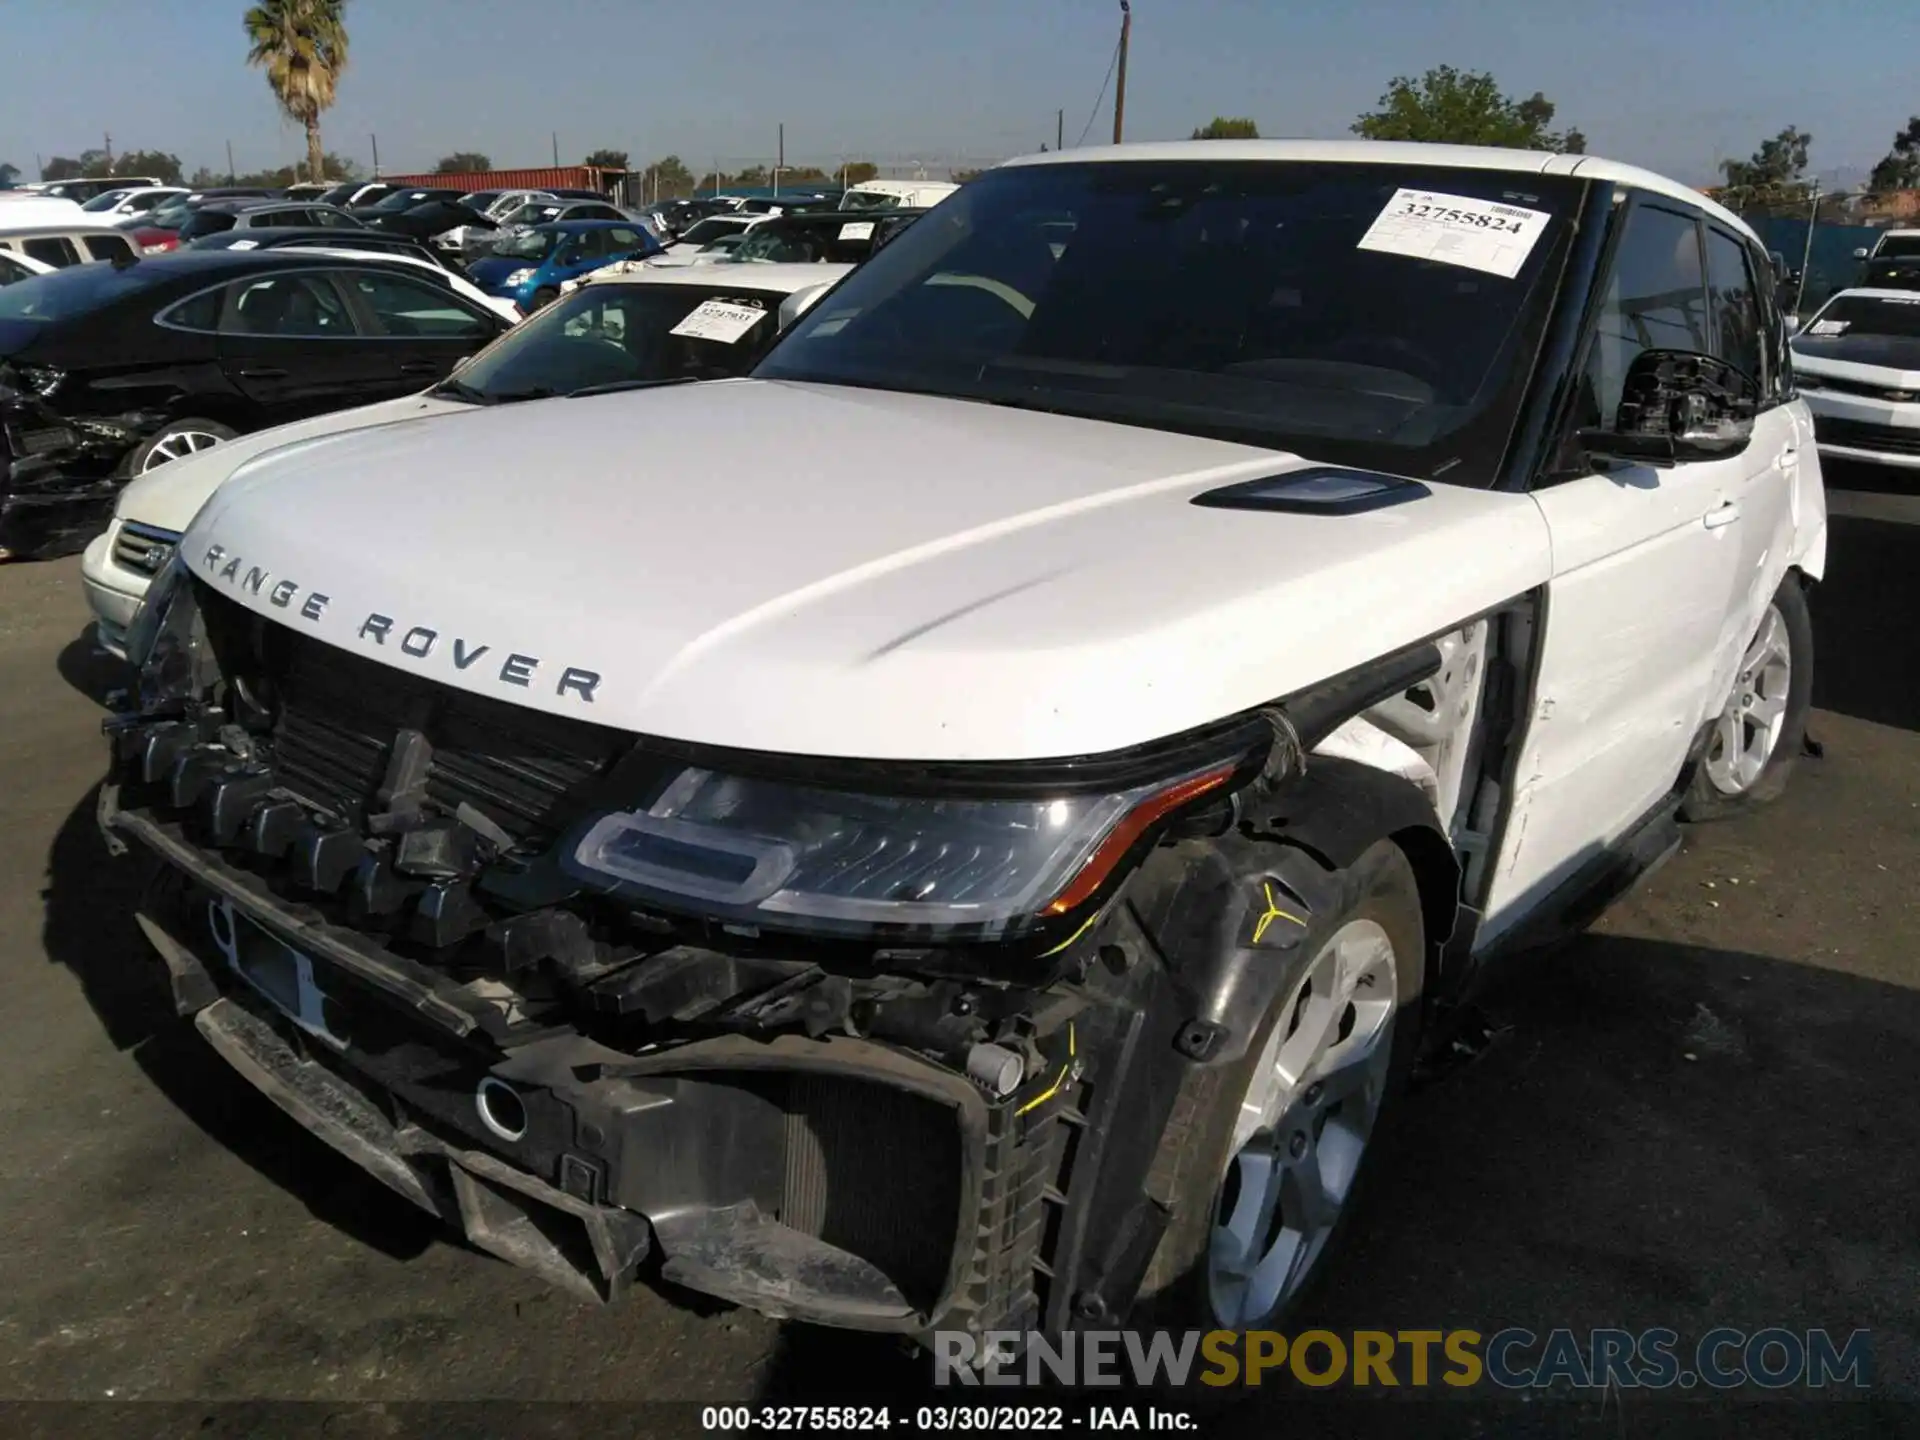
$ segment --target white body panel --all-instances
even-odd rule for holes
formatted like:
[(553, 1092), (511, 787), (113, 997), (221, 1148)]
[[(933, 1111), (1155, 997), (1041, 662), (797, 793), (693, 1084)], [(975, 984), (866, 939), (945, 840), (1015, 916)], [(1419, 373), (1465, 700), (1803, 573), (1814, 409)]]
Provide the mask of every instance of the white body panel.
[[(1813, 415), (1911, 433), (1898, 446), (1819, 444), (1821, 454), (1905, 468), (1920, 468), (1920, 369), (1906, 369), (1803, 354), (1796, 347), (1793, 367), (1802, 394)], [(1862, 289), (1839, 292), (1826, 303), (1852, 296), (1871, 298), (1886, 297), (1909, 303), (1915, 299), (1912, 292)], [(1889, 394), (1860, 393), (1862, 386)], [(1903, 393), (1914, 398), (1893, 398)]]
[[(1106, 751), (1165, 736), (1273, 698), (1430, 634), (1544, 581), (1550, 563), (1544, 522), (1530, 498), (1439, 486), (1420, 503), (1360, 516), (1328, 517), (1202, 509), (1187, 502), (1207, 488), (1299, 466), (1286, 454), (1178, 435), (919, 396), (749, 381), (724, 382), (481, 413), (452, 430), (412, 426), (334, 437), (234, 479), (199, 516), (182, 548), (193, 568), (244, 603), (344, 648), (481, 694), (636, 731), (743, 748), (886, 759), (1034, 758)], [(330, 597), (318, 621), (303, 621), (268, 600), (278, 581)], [(831, 458), (850, 432), (876, 454), (914, 454), (913, 466), (848, 466)], [(540, 661), (531, 685), (505, 684), (498, 665), (510, 653)], [(601, 676), (592, 704), (557, 685), (569, 667)], [(628, 460), (595, 436), (648, 433), (644, 457)], [(437, 635), (423, 659), (402, 654), (397, 641), (418, 625)], [(368, 540), (373, 517), (420, 562)], [(397, 624), (384, 644), (363, 631), (373, 613)], [(727, 436), (728, 464), (709, 464), (713, 435)], [(459, 650), (490, 646), (486, 662), (455, 665)], [(268, 574), (257, 594), (239, 584), (256, 566)], [(613, 523), (623, 543), (596, 543)]]

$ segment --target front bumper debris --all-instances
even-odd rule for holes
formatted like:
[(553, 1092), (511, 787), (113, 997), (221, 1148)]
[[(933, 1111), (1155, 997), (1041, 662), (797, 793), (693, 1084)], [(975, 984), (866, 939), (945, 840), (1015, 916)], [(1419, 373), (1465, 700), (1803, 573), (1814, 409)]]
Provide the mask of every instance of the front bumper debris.
[[(629, 1054), (565, 1029), (497, 1042), (486, 1023), (488, 985), (459, 986), (301, 911), (162, 814), (122, 806), (115, 785), (102, 793), (99, 818), (115, 843), (136, 842), (165, 862), (136, 918), (168, 969), (176, 1006), (242, 1076), (317, 1137), (481, 1249), (532, 1271), (579, 1298), (612, 1302), (631, 1287), (651, 1257), (664, 1280), (774, 1317), (930, 1339), (934, 1329), (1032, 1329), (1067, 1302), (1053, 1282), (1065, 1242), (1084, 1231), (1090, 1183), (1073, 1184), (1110, 1031), (1098, 1015), (1060, 1029), (1061, 1059), (1015, 1096), (998, 1100), (965, 1076), (892, 1045), (847, 1036), (723, 1035)], [(217, 911), (307, 956), (348, 1043), (329, 1046), (244, 980), (208, 920)], [(488, 1132), (475, 1102), (482, 1082), (510, 1086), (527, 1117), (520, 1140)]]

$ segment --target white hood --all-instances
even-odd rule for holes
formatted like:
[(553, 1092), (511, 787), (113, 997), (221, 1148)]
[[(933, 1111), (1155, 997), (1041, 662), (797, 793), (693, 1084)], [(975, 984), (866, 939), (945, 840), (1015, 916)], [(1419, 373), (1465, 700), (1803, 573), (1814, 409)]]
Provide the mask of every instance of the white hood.
[(741, 380), (484, 410), (455, 425), (399, 426), (342, 435), (266, 459), (226, 486), (195, 522), (181, 552), (196, 573), (252, 609), (349, 651), (479, 694), (627, 730), (755, 750), (897, 759), (1039, 758), (1107, 751), (1159, 738), (1259, 704), (1445, 628), (1547, 578), (1545, 523), (1528, 497), (1438, 486), (1414, 503), (1343, 517), (1209, 509), (1187, 503), (1205, 489), (1303, 466), (1299, 457), (1175, 434), (943, 399), (827, 386)]
[(342, 432), (442, 414), (472, 412), (476, 407), (456, 401), (420, 395), (409, 396), (328, 414), (239, 437), (162, 466), (134, 480), (121, 493), (115, 508), (116, 518), (174, 531), (184, 530), (209, 497), (245, 464), (280, 448)]

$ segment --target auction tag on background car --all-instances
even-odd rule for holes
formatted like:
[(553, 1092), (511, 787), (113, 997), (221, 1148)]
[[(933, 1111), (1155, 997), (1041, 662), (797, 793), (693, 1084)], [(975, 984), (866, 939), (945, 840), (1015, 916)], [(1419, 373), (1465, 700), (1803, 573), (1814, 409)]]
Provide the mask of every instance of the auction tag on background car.
[(1430, 260), (1514, 278), (1536, 244), (1551, 217), (1547, 212), (1469, 197), (1399, 188), (1358, 244), (1357, 248)]
[(842, 240), (851, 240), (870, 239), (874, 231), (874, 222), (848, 222), (841, 227), (838, 238)]
[(1811, 335), (1837, 335), (1842, 333), (1850, 326), (1848, 321), (1821, 320), (1815, 323), (1810, 330)]
[(707, 301), (693, 310), (671, 330), (670, 334), (731, 344), (738, 341), (766, 316), (766, 311), (719, 301)]

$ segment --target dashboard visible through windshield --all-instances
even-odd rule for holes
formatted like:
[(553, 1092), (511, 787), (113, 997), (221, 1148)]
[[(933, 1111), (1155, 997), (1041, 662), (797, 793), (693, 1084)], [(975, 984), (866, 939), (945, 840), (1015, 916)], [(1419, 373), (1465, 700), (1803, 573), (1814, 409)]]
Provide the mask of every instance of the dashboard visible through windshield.
[(1405, 164), (1138, 161), (1009, 166), (979, 178), (893, 240), (792, 329), (754, 372), (764, 378), (910, 390), (1207, 435), (1310, 454), (1321, 459), (1467, 484), (1490, 484), (1515, 423), (1567, 251), (1583, 183), (1567, 177)]

